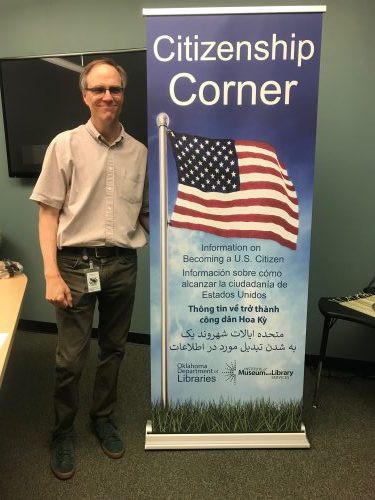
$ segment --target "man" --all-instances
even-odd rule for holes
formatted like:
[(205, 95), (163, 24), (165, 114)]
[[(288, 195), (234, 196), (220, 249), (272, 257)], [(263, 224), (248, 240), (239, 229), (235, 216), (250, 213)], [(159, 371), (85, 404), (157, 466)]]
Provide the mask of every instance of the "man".
[(69, 479), (75, 472), (73, 425), (78, 406), (78, 383), (89, 348), (94, 309), (97, 300), (99, 307), (98, 341), (100, 350), (90, 413), (93, 429), (105, 453), (112, 458), (120, 458), (124, 452), (124, 446), (111, 416), (116, 398), (118, 374), (124, 351), (134, 300), (137, 264), (136, 249), (146, 244), (144, 227), (148, 232), (148, 200), (146, 167), (147, 149), (124, 130), (119, 120), (127, 77), (125, 71), (111, 59), (94, 60), (84, 68), (80, 76), (80, 87), (84, 101), (90, 110), (91, 118), (86, 124), (59, 134), (48, 147), (41, 174), (30, 198), (39, 203), (39, 235), (46, 282), (46, 299), (55, 306), (58, 331), (58, 340), (56, 352), (56, 375), (54, 396), (55, 424), (52, 440), (51, 468), (59, 479)]

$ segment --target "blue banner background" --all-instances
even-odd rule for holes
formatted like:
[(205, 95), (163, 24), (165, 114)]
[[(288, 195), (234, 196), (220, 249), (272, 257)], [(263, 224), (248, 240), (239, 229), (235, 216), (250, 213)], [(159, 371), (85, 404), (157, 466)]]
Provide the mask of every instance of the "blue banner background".
[[(310, 241), (321, 28), (321, 14), (255, 14), (257, 15), (151, 17), (147, 21), (148, 51), (148, 108), (151, 238), (151, 338), (152, 400), (160, 399), (160, 271), (158, 133), (155, 117), (162, 111), (169, 115), (171, 129), (203, 136), (261, 141), (271, 144), (286, 167), (296, 189), (299, 201), (300, 221), (297, 250), (293, 251), (269, 240), (223, 238), (197, 231), (168, 228), (169, 261), (169, 395), (171, 400), (250, 400), (261, 398), (277, 401), (302, 399)], [(231, 41), (246, 40), (254, 44), (257, 40), (270, 40), (274, 32), (278, 39), (290, 41), (292, 32), (296, 39), (311, 39), (315, 46), (315, 56), (298, 67), (295, 60), (180, 62), (162, 62), (157, 60), (153, 51), (154, 40), (162, 34), (174, 38), (198, 35), (200, 40)], [(193, 88), (197, 93), (199, 82), (232, 80), (241, 81), (251, 80), (260, 85), (267, 80), (298, 80), (298, 86), (292, 89), (290, 104), (250, 105), (246, 101), (240, 106), (233, 101), (226, 105), (205, 106), (197, 99), (190, 106), (179, 106), (170, 99), (169, 84), (174, 75), (184, 72), (194, 75), (198, 84), (179, 85), (177, 94), (188, 96)], [(237, 270), (246, 269), (280, 271), (288, 287), (279, 289), (274, 278), (275, 288), (266, 291), (265, 299), (202, 299), (202, 289), (182, 288), (182, 269), (212, 269), (216, 267)], [(211, 266), (203, 264), (184, 265), (182, 256), (225, 255), (221, 252), (201, 252), (202, 245), (247, 244), (247, 251), (227, 253), (232, 257), (236, 254), (249, 255), (252, 263), (234, 262)], [(225, 313), (237, 318), (235, 323), (223, 323), (224, 313), (207, 314), (190, 311), (189, 305), (207, 307), (276, 306), (280, 312), (267, 315), (266, 326), (258, 323), (258, 313), (240, 313), (255, 318), (256, 324), (238, 322), (238, 313)], [(168, 143), (168, 209), (171, 216), (177, 192), (176, 166)], [(240, 371), (248, 369), (294, 372), (284, 378), (260, 375), (240, 375)], [(274, 265), (254, 262), (256, 255), (276, 257), (285, 261)], [(203, 377), (211, 380), (187, 381), (186, 376), (199, 377), (196, 365), (203, 365)], [(206, 316), (218, 320), (217, 324), (199, 322)], [(271, 345), (285, 348), (266, 350)], [(265, 291), (244, 287), (245, 291)], [(228, 286), (217, 291), (230, 291)], [(164, 42), (165, 53), (170, 45)], [(253, 251), (249, 250), (251, 246), (260, 248)], [(239, 286), (234, 292), (243, 291)]]

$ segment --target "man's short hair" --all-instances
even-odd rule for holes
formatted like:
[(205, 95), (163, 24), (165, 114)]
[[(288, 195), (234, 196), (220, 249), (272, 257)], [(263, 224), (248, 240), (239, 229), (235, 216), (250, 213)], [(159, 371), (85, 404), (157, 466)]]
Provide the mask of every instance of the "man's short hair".
[(80, 75), (79, 80), (79, 84), (81, 91), (86, 90), (87, 86), (87, 76), (94, 66), (102, 64), (110, 65), (116, 69), (120, 75), (122, 83), (122, 87), (125, 89), (127, 82), (127, 75), (125, 70), (112, 59), (107, 58), (100, 59), (94, 60), (87, 64), (83, 69)]

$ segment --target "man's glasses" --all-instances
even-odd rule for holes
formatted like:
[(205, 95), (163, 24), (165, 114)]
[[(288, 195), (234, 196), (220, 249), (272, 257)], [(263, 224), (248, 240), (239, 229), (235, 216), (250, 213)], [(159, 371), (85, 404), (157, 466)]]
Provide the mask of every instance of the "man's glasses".
[(117, 97), (121, 95), (124, 89), (120, 86), (112, 86), (108, 87), (100, 86), (94, 86), (96, 87), (87, 88), (85, 89), (91, 92), (96, 96), (104, 96), (107, 90), (108, 90), (113, 97), (117, 96)]

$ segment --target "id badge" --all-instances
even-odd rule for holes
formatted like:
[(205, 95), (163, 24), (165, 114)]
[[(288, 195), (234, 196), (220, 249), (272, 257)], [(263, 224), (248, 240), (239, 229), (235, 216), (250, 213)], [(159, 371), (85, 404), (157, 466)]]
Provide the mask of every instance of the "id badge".
[(90, 267), (88, 271), (86, 272), (87, 288), (89, 293), (96, 292), (101, 290), (100, 277), (98, 268), (94, 268), (94, 267), (91, 261), (90, 262)]

